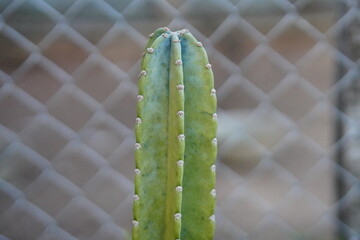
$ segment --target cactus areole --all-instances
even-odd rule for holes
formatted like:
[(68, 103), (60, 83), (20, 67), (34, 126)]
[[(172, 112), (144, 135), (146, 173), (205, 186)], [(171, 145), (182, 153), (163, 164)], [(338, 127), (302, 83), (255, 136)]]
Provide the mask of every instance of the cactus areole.
[(136, 134), (135, 155), (136, 164), (135, 175), (135, 189), (133, 213), (133, 240), (209, 240), (213, 239), (215, 224), (215, 217), (214, 213), (216, 192), (215, 187), (215, 164), (217, 149), (216, 131), (217, 127), (216, 102), (216, 92), (214, 88), (212, 69), (202, 44), (196, 40), (188, 30), (172, 32), (167, 28), (160, 28), (150, 35), (143, 58), (139, 78), (139, 90), (135, 130)]

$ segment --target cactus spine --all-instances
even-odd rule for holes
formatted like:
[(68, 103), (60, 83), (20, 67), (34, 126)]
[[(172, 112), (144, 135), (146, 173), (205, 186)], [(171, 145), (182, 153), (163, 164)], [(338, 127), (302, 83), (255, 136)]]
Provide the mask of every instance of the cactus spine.
[(215, 203), (215, 163), (217, 147), (216, 132), (217, 125), (216, 104), (216, 96), (213, 84), (213, 74), (205, 51), (201, 44), (186, 30), (172, 32), (167, 28), (159, 28), (150, 36), (142, 62), (139, 78), (139, 90), (135, 130), (136, 134), (135, 155), (136, 166), (135, 173), (135, 189), (133, 213), (133, 240), (209, 240), (213, 238), (215, 223), (214, 211)]

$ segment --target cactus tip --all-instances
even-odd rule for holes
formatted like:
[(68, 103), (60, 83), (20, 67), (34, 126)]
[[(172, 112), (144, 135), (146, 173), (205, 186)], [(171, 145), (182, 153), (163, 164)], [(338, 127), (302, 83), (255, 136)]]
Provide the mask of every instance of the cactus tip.
[(211, 94), (212, 96), (216, 96), (216, 90), (215, 89), (211, 89)]
[(184, 161), (182, 160), (178, 160), (177, 163), (178, 166), (183, 166), (184, 165)]
[(210, 168), (212, 172), (215, 172), (216, 170), (216, 166), (214, 165), (213, 164)]
[(182, 36), (183, 35), (189, 32), (189, 30), (188, 29), (185, 29), (178, 31), (178, 35)]
[(205, 65), (205, 66), (209, 71), (212, 67), (212, 65), (208, 63), (208, 64)]
[(217, 144), (217, 138), (213, 138), (212, 140), (212, 144), (216, 146)]
[(134, 200), (137, 201), (139, 200), (139, 196), (135, 194), (133, 197)]
[(149, 34), (149, 38), (153, 37), (154, 35), (154, 33), (150, 33), (152, 34)]
[(208, 218), (213, 222), (215, 222), (215, 215), (212, 215)]
[(197, 42), (196, 45), (198, 47), (202, 47), (203, 46), (202, 42)]
[(169, 34), (165, 33), (163, 33), (162, 36), (166, 38), (170, 37), (169, 36)]
[(171, 30), (167, 27), (163, 27), (163, 30), (167, 32)]
[(183, 188), (181, 186), (177, 186), (176, 189), (177, 192), (182, 192)]
[(136, 168), (134, 171), (136, 175), (140, 175), (141, 173), (141, 171), (140, 170)]
[(171, 42), (178, 43), (182, 42), (181, 41), (180, 39), (175, 39)]

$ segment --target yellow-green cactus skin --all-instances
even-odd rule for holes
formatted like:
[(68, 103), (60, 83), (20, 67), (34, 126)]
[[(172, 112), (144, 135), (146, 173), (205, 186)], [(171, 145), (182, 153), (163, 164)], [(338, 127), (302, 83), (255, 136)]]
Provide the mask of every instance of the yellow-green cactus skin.
[(150, 35), (142, 61), (138, 84), (139, 90), (135, 130), (136, 134), (135, 155), (136, 166), (135, 173), (135, 190), (133, 210), (133, 240), (213, 240), (215, 225), (215, 217), (214, 213), (216, 193), (215, 188), (215, 163), (217, 151), (216, 131), (217, 127), (216, 100), (212, 70), (205, 50), (201, 42), (198, 42), (188, 30), (184, 30), (173, 32), (166, 28), (160, 28)]

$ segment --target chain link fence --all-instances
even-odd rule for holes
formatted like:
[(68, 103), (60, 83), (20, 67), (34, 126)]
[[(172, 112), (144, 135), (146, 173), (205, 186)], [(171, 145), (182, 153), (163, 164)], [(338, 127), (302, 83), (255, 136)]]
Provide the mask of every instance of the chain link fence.
[(132, 218), (134, 126), (138, 74), (140, 57), (150, 32), (163, 25), (175, 29), (187, 28), (204, 44), (213, 67), (218, 97), (219, 131), (219, 155), (217, 163), (217, 226), (215, 239), (240, 240), (315, 240), (360, 239), (360, 191), (359, 112), (360, 2), (355, 0), (209, 0), (95, 0), (0, 0), (0, 239), (23, 240), (70, 240), (74, 239), (99, 240), (130, 239)]

